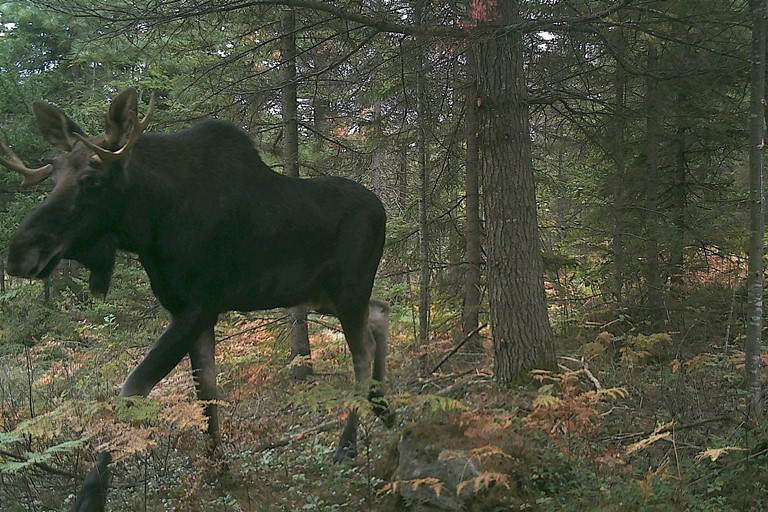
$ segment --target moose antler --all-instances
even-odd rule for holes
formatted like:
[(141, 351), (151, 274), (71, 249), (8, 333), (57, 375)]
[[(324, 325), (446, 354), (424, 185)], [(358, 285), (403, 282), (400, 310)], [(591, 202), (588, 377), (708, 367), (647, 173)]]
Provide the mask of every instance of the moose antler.
[(39, 168), (33, 169), (26, 166), (23, 162), (11, 149), (4, 141), (0, 141), (0, 145), (8, 157), (8, 159), (0, 157), (0, 165), (12, 170), (19, 172), (23, 177), (22, 182), (22, 186), (31, 186), (40, 183), (49, 177), (53, 171), (53, 164), (48, 164)]
[(119, 149), (115, 151), (111, 151), (103, 148), (92, 142), (82, 135), (75, 132), (75, 134), (87, 147), (93, 151), (102, 163), (102, 165), (107, 166), (117, 161), (130, 151), (149, 124), (154, 107), (155, 97), (154, 92), (150, 99), (147, 111), (143, 119), (139, 122), (136, 112), (131, 112), (131, 131), (125, 144)]

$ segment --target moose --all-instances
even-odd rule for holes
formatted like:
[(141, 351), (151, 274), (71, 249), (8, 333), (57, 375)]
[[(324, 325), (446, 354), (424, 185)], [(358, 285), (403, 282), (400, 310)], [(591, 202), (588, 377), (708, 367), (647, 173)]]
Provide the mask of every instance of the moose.
[[(117, 250), (135, 253), (148, 275), (154, 295), (171, 315), (169, 325), (121, 386), (120, 396), (145, 395), (188, 354), (199, 399), (207, 401), (208, 434), (214, 446), (219, 440), (216, 376), (214, 327), (220, 314), (229, 310), (248, 311), (302, 305), (338, 317), (352, 358), (356, 390), (369, 385), (368, 398), (376, 415), (391, 427), (395, 418), (382, 391), (387, 348), (388, 304), (371, 299), (373, 283), (383, 251), (386, 217), (383, 205), (375, 194), (350, 179), (324, 176), (301, 180), (272, 171), (262, 160), (250, 137), (235, 125), (221, 120), (206, 120), (187, 129), (169, 134), (146, 132), (154, 106), (153, 94), (144, 117), (139, 121), (137, 92), (132, 87), (115, 96), (106, 115), (106, 135), (91, 137), (57, 107), (43, 102), (32, 104), (36, 122), (45, 140), (64, 152), (40, 168), (28, 168), (4, 141), (0, 164), (21, 174), (26, 187), (51, 177), (55, 186), (45, 199), (28, 213), (10, 239), (6, 269), (13, 276), (45, 279), (62, 259), (74, 259), (90, 270), (89, 288), (95, 295), (108, 292)], [(105, 510), (110, 452), (102, 452), (85, 478), (71, 511), (98, 512)], [(340, 437), (333, 461), (356, 456), (357, 409), (352, 407)]]

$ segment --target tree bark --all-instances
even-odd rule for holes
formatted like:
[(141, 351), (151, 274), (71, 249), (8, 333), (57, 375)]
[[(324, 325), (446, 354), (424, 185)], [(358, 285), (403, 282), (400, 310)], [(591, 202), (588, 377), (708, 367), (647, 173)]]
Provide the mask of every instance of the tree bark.
[(521, 33), (513, 29), (520, 21), (519, 2), (511, 0), (496, 4), (494, 15), (480, 21), (474, 32), (473, 45), (478, 71), (481, 170), (486, 224), (488, 286), (496, 378), (505, 383), (525, 379), (530, 369), (555, 367), (554, 343), (548, 317), (543, 284), (543, 266), (538, 227), (527, 95), (523, 66), (523, 50)]
[(397, 181), (397, 205), (401, 214), (405, 212), (408, 206), (409, 187), (408, 176), (408, 142), (402, 140), (398, 145), (398, 161), (396, 183)]
[(766, 16), (768, 12), (768, 0), (750, 0), (750, 9), (752, 17), (752, 59), (749, 137), (750, 228), (748, 272), (747, 278), (748, 298), (748, 317), (745, 347), (745, 374), (744, 385), (747, 392), (750, 419), (755, 422), (761, 422), (763, 412), (761, 382), (762, 367), (760, 355), (762, 342), (761, 338), (763, 325), (763, 288), (764, 270), (763, 265), (764, 251), (763, 240), (765, 227), (764, 212), (764, 185), (763, 181), (764, 165), (765, 104), (766, 72)]
[[(283, 15), (281, 25), (281, 44), (282, 62), (280, 70), (281, 80), (283, 133), (284, 174), (295, 177), (299, 177), (298, 146), (298, 125), (297, 102), (295, 15), (293, 9), (287, 9)], [(290, 343), (292, 360), (298, 356), (309, 357), (311, 353), (308, 336), (307, 318), (308, 308), (303, 305), (290, 308), (291, 328)], [(292, 372), (294, 379), (303, 380), (312, 373), (312, 366), (308, 363), (294, 365)]]
[[(330, 110), (330, 102), (325, 90), (320, 85), (321, 76), (315, 76), (315, 82), (314, 93), (312, 99), (313, 121), (313, 134), (314, 144), (316, 148), (321, 148), (325, 140), (324, 137), (328, 128), (328, 117)], [(319, 45), (313, 54), (314, 66), (316, 70), (325, 69), (330, 60), (328, 48), (323, 45)]]
[(686, 153), (687, 139), (686, 133), (688, 129), (686, 117), (687, 95), (681, 91), (676, 94), (676, 107), (674, 145), (674, 181), (672, 191), (672, 221), (674, 225), (674, 235), (670, 247), (671, 283), (681, 285), (685, 267), (684, 260), (686, 225), (686, 214), (688, 198), (687, 167)]
[[(430, 180), (427, 155), (427, 104), (424, 71), (425, 67), (424, 46), (421, 38), (417, 38), (416, 100), (417, 120), (417, 143), (419, 174), (419, 199), (418, 206), (419, 228), (419, 254), (420, 276), (419, 309), (419, 343), (426, 346), (429, 338), (430, 308), (430, 291), (431, 271), (429, 257), (429, 233), (428, 214), (429, 186)], [(418, 0), (416, 4), (416, 14), (417, 22), (422, 23), (423, 2)]]
[(655, 75), (658, 58), (656, 45), (653, 41), (649, 41), (647, 51), (647, 73), (645, 105), (646, 111), (646, 140), (647, 172), (645, 176), (645, 191), (646, 271), (646, 297), (648, 318), (652, 329), (656, 330), (661, 324), (662, 305), (661, 282), (659, 259), (659, 244), (658, 179), (658, 147), (659, 141), (658, 80)]
[[(479, 169), (478, 136), (479, 127), (478, 123), (477, 102), (478, 96), (476, 72), (474, 60), (470, 51), (467, 56), (466, 73), (467, 80), (465, 122), (466, 149), (465, 162), (466, 167), (465, 178), (466, 241), (465, 250), (464, 295), (462, 322), (462, 333), (465, 337), (477, 329), (479, 322), (479, 315), (481, 296), (480, 284), (481, 270), (481, 230), (479, 192)], [(476, 352), (480, 347), (479, 336), (475, 336), (465, 345), (468, 351)]]
[(381, 144), (382, 136), (381, 132), (382, 114), (382, 105), (379, 99), (373, 106), (373, 133), (374, 145), (371, 158), (371, 171), (372, 189), (375, 194), (380, 197), (382, 192), (381, 188), (381, 184), (383, 168), (383, 157), (384, 149)]
[[(624, 223), (623, 218), (626, 199), (625, 184), (625, 141), (624, 137), (626, 122), (626, 111), (625, 107), (627, 82), (626, 73), (620, 61), (617, 60), (613, 83), (614, 93), (614, 111), (611, 121), (613, 134), (610, 151), (614, 163), (613, 190), (613, 234), (611, 248), (613, 259), (612, 294), (615, 302), (617, 313), (623, 308), (624, 252)], [(617, 34), (616, 51), (619, 56), (623, 57), (625, 44), (623, 36), (619, 30)]]

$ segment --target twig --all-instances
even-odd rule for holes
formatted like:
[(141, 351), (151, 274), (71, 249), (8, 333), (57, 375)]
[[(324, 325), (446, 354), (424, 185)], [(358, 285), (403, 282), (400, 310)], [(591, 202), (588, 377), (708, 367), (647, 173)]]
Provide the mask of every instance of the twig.
[(615, 436), (610, 436), (604, 439), (609, 439), (620, 442), (640, 438), (646, 437), (652, 434), (663, 433), (675, 431), (675, 432), (695, 428), (710, 423), (725, 421), (734, 421), (734, 418), (732, 414), (724, 414), (714, 417), (706, 418), (682, 425), (678, 425), (672, 424), (663, 429), (658, 430), (652, 430), (641, 432), (620, 434)]
[(230, 339), (247, 333), (265, 328), (272, 325), (280, 323), (286, 320), (289, 317), (286, 315), (275, 319), (256, 325), (248, 327), (242, 330), (222, 337), (217, 339), (217, 343), (219, 343)]
[(451, 357), (468, 341), (477, 334), (489, 324), (484, 323), (483, 324), (474, 329), (451, 350), (435, 367), (430, 373), (430, 374), (434, 373)]
[[(434, 393), (434, 395), (441, 396), (446, 396), (454, 390), (464, 385), (472, 383), (481, 382), (486, 382), (490, 379), (490, 375), (480, 374), (475, 374), (464, 377), (445, 388), (439, 390)], [(473, 380), (474, 378), (478, 378), (478, 380)]]
[(293, 442), (302, 439), (308, 435), (322, 432), (326, 432), (338, 427), (342, 420), (332, 420), (298, 433), (286, 436), (276, 441), (265, 443), (255, 448), (254, 452), (261, 452), (281, 447), (287, 446)]
[[(602, 385), (589, 369), (586, 361), (583, 357), (580, 359), (564, 356), (559, 356), (559, 358), (568, 361), (574, 362), (581, 365), (581, 369), (593, 384), (596, 390), (598, 391), (603, 389)], [(569, 368), (563, 365), (557, 365), (569, 371), (574, 371)]]
[(445, 374), (437, 376), (427, 379), (417, 379), (408, 384), (409, 386), (414, 385), (419, 385), (423, 389), (429, 385), (436, 385), (439, 381), (449, 379), (454, 380), (465, 376), (471, 373), (475, 373), (477, 370), (477, 368), (471, 368), (471, 369), (457, 373)]

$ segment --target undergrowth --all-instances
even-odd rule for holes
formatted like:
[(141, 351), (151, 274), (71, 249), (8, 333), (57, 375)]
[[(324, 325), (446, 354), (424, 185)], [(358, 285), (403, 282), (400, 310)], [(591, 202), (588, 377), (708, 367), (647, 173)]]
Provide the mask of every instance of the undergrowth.
[[(457, 354), (435, 374), (420, 377), (425, 358), (445, 354), (453, 342), (448, 335), (437, 336), (429, 354), (412, 347), (409, 315), (394, 308), (388, 389), (398, 413), (398, 427), (388, 431), (352, 391), (351, 362), (336, 323), (324, 318), (312, 319), (314, 375), (304, 383), (292, 380), (288, 359), (287, 324), (281, 311), (265, 315), (230, 314), (223, 318), (217, 332), (223, 442), (213, 457), (206, 457), (205, 422), (186, 363), (165, 379), (147, 399), (120, 399), (115, 396), (120, 383), (162, 329), (165, 320), (134, 261), (119, 265), (114, 288), (107, 300), (92, 300), (66, 287), (46, 302), (42, 283), (16, 284), (0, 297), (0, 352), (0, 502), (4, 512), (66, 510), (79, 484), (98, 450), (110, 449), (116, 458), (108, 506), (111, 511), (367, 511), (428, 510), (421, 500), (427, 491), (447, 499), (451, 510), (491, 511), (676, 510), (715, 511), (766, 510), (766, 438), (761, 427), (744, 422), (741, 384), (743, 357), (712, 323), (703, 330), (708, 336), (696, 337), (689, 331), (646, 332), (630, 325), (627, 329), (604, 328), (597, 322), (577, 323), (560, 342), (560, 372), (533, 371), (530, 385), (511, 389), (500, 388), (492, 379), (487, 345), (483, 361)], [(347, 407), (352, 404), (363, 411), (357, 459), (338, 465), (329, 464)], [(418, 457), (467, 468), (454, 485), (429, 474), (405, 477), (402, 465), (406, 441), (417, 448)], [(85, 283), (74, 274), (75, 289)]]

